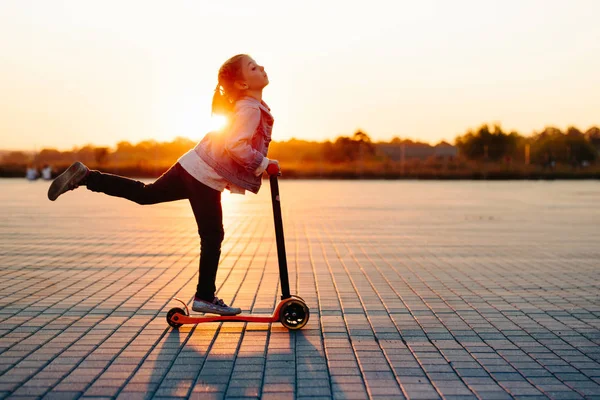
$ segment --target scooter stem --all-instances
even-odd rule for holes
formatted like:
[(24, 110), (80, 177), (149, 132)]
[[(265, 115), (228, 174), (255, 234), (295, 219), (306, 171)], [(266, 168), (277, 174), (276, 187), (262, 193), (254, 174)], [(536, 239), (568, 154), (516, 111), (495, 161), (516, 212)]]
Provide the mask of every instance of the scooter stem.
[(279, 168), (275, 163), (268, 166), (267, 171), (270, 176), (270, 180), (271, 194), (273, 209), (276, 238), (278, 259), (282, 294), (281, 299), (284, 300), (291, 297), (290, 293), (288, 273), (283, 228), (279, 190), (277, 176), (282, 174), (280, 173)]

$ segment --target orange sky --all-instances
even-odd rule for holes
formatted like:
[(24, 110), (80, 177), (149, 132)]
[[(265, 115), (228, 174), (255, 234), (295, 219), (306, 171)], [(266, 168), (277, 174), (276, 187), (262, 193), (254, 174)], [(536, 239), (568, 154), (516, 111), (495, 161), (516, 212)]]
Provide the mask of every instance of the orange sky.
[(320, 141), (350, 134), (360, 128), (377, 141), (399, 136), (435, 143), (441, 140), (453, 141), (456, 136), (483, 123), (500, 122), (505, 129), (527, 134), (551, 124), (563, 129), (572, 124), (583, 130), (600, 123), (600, 1), (445, 1), (370, 1), (356, 7), (347, 1), (265, 2), (230, 1), (226, 2), (71, 1), (55, 2), (4, 1), (0, 8), (0, 149), (38, 150), (46, 146), (64, 149), (89, 143), (112, 146), (121, 140), (136, 142), (146, 139), (165, 141), (181, 135), (198, 141), (210, 127), (210, 102), (220, 64), (231, 55), (242, 52), (250, 54), (267, 68), (271, 82), (263, 94), (275, 117), (274, 141), (293, 137)]

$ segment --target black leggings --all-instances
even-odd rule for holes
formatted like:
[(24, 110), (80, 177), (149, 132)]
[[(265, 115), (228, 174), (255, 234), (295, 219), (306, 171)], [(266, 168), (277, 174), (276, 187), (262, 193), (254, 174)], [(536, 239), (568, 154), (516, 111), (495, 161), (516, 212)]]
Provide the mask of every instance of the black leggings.
[(86, 180), (85, 184), (89, 190), (127, 199), (143, 205), (189, 199), (197, 224), (200, 237), (200, 248), (199, 279), (195, 296), (204, 300), (212, 301), (216, 290), (215, 282), (224, 234), (222, 219), (221, 192), (208, 187), (187, 173), (180, 164), (176, 163), (153, 183), (147, 184), (127, 178), (98, 171), (91, 171)]

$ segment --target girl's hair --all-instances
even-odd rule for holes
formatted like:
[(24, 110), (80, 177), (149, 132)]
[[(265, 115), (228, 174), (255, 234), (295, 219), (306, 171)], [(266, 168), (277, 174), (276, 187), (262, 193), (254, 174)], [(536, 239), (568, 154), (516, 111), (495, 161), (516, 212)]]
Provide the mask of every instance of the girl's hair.
[(234, 82), (243, 78), (242, 73), (242, 60), (248, 55), (242, 54), (238, 54), (227, 60), (220, 68), (218, 74), (218, 82), (213, 96), (212, 107), (212, 114), (220, 114), (225, 116), (232, 112), (235, 102), (242, 93), (240, 90), (235, 87)]

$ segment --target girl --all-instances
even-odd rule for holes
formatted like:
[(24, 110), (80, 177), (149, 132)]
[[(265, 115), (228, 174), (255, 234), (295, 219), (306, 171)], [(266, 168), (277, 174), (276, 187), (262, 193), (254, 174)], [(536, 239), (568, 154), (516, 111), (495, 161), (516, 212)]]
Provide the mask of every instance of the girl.
[(192, 309), (197, 312), (214, 313), (222, 315), (235, 315), (241, 313), (241, 308), (229, 307), (215, 295), (215, 282), (224, 234), (222, 219), (221, 192), (227, 189), (232, 193), (244, 194), (246, 190), (257, 193), (261, 185), (261, 176), (270, 163), (279, 166), (278, 161), (266, 158), (274, 120), (267, 105), (262, 99), (262, 92), (269, 82), (266, 71), (248, 55), (240, 54), (229, 59), (221, 67), (218, 74), (218, 83), (213, 97), (212, 112), (226, 116), (229, 124), (220, 131), (209, 132), (196, 146), (185, 154), (153, 183), (147, 184), (123, 177), (88, 169), (83, 163), (76, 162), (52, 182), (48, 192), (48, 198), (53, 201), (65, 192), (84, 185), (90, 190), (128, 199), (139, 204), (153, 204), (184, 199), (189, 199), (197, 224), (200, 237), (200, 247), (199, 278)]

